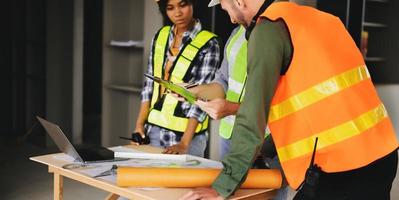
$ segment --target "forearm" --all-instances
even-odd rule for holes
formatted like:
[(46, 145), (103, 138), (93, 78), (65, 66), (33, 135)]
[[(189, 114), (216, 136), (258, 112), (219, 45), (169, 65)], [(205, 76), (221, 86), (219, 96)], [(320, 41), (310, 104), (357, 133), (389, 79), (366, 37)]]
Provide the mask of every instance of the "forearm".
[(211, 83), (207, 84), (203, 84), (196, 87), (190, 89), (190, 91), (194, 93), (197, 97), (203, 99), (210, 100), (218, 98), (225, 98), (225, 95), (223, 87), (217, 83)]
[(195, 133), (196, 128), (198, 124), (199, 123), (197, 119), (193, 118), (189, 118), (188, 124), (186, 128), (182, 137), (181, 142), (184, 146), (189, 147), (190, 144)]
[(145, 126), (144, 125), (147, 119), (149, 113), (150, 101), (145, 101), (141, 103), (140, 109), (136, 122), (136, 128), (139, 127)]
[(184, 132), (180, 142), (176, 144), (165, 148), (166, 149), (162, 152), (164, 153), (169, 154), (184, 154), (188, 153), (192, 139), (195, 133), (196, 128), (198, 124), (198, 120), (194, 118), (189, 118), (188, 124)]
[(258, 152), (263, 140), (270, 106), (278, 81), (283, 63), (286, 53), (286, 48), (285, 44), (289, 42), (289, 37), (282, 37), (287, 34), (284, 24), (279, 24), (280, 22), (270, 22), (262, 24), (258, 24), (253, 30), (248, 43), (248, 63), (247, 72), (248, 76), (245, 97), (236, 116), (231, 141), (231, 146), (230, 153), (226, 155), (223, 161), (224, 169), (212, 185), (222, 196), (227, 197), (231, 195), (239, 186), (242, 182), (247, 172), (252, 165), (253, 159)]
[(226, 116), (231, 115), (236, 115), (240, 107), (240, 103), (238, 103), (227, 101), (228, 103), (226, 105)]

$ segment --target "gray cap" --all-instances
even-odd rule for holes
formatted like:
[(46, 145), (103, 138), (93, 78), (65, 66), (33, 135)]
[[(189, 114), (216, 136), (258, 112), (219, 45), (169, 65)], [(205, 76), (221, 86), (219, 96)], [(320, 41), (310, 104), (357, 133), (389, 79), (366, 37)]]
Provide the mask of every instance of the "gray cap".
[(208, 3), (208, 7), (212, 7), (216, 5), (220, 4), (220, 0), (211, 0), (209, 4)]

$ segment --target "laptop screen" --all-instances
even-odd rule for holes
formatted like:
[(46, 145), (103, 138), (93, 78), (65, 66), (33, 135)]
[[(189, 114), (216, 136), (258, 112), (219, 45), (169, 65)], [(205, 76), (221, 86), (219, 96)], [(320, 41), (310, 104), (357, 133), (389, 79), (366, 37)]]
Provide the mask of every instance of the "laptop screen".
[(44, 119), (37, 116), (36, 117), (43, 126), (52, 139), (61, 151), (71, 156), (77, 161), (84, 162), (84, 160), (80, 157), (78, 153), (65, 135), (62, 131), (59, 126)]

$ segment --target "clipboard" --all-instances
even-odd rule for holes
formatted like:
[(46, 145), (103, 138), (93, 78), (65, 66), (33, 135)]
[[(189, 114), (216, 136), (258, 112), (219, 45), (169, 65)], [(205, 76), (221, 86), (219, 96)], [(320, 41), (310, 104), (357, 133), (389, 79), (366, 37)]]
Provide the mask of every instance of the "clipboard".
[(166, 88), (185, 98), (189, 103), (194, 104), (197, 99), (196, 95), (195, 95), (184, 87), (173, 83), (170, 81), (161, 79), (161, 78), (145, 73), (144, 74), (146, 77), (151, 79), (160, 84)]

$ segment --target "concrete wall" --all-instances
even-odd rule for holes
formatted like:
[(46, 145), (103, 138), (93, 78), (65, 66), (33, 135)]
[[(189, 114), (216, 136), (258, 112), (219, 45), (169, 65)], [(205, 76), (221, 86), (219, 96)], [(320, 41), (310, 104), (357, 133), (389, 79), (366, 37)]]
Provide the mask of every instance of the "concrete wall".
[[(104, 36), (103, 40), (104, 44), (103, 53), (103, 92), (102, 115), (102, 144), (105, 146), (122, 144), (126, 141), (119, 140), (118, 136), (130, 136), (134, 129), (141, 102), (140, 95), (140, 90), (142, 85), (143, 73), (146, 68), (148, 55), (151, 48), (150, 45), (151, 40), (155, 33), (161, 26), (161, 20), (157, 10), (157, 4), (153, 1), (144, 0), (140, 1), (136, 0), (119, 0), (117, 1), (104, 1), (104, 25), (103, 29)], [(145, 48), (130, 48), (110, 47), (108, 44), (110, 40), (143, 40)], [(109, 88), (110, 85), (121, 85), (131, 89), (133, 91), (127, 91)]]
[(46, 111), (48, 119), (60, 125), (65, 134), (76, 143), (81, 143), (82, 117), (82, 81), (83, 37), (83, 0), (53, 0), (47, 2), (47, 41), (46, 82)]
[(72, 94), (73, 54), (73, 1), (65, 0), (54, 0), (48, 1), (47, 8), (47, 64), (47, 72), (46, 77), (47, 83), (46, 91), (47, 95), (46, 102), (46, 111), (48, 119), (60, 125), (68, 137), (72, 137), (71, 133), (72, 129)]
[(143, 37), (144, 43), (143, 64), (143, 70), (144, 72), (147, 68), (147, 63), (150, 51), (151, 51), (151, 41), (155, 34), (162, 26), (162, 17), (158, 9), (156, 2), (152, 1), (145, 1), (144, 6), (144, 32)]

